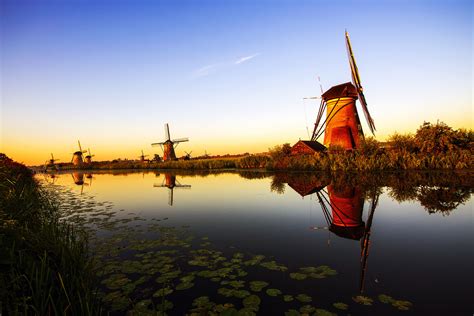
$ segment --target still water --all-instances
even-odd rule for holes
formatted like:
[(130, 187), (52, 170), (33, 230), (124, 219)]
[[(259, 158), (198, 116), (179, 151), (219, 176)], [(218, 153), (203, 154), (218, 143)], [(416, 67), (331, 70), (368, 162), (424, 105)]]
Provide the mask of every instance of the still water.
[(473, 227), (472, 174), (410, 174), (375, 176), (330, 177), (316, 174), (216, 173), (121, 172), (109, 173), (84, 173), (37, 175), (47, 189), (57, 193), (66, 219), (84, 227), (91, 236), (91, 250), (99, 264), (98, 278), (105, 305), (119, 315), (131, 310), (141, 315), (153, 310), (172, 315), (197, 314), (258, 315), (399, 315), (473, 315), (473, 289), (474, 238)]

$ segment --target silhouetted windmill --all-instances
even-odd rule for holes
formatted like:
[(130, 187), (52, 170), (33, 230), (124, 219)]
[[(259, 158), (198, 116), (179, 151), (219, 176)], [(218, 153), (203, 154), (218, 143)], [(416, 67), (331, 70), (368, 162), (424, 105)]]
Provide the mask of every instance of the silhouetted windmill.
[(154, 187), (166, 187), (169, 189), (168, 194), (169, 192), (168, 199), (168, 203), (171, 207), (173, 204), (173, 193), (175, 188), (190, 189), (192, 185), (183, 185), (179, 183), (180, 182), (176, 180), (176, 176), (168, 173), (165, 173), (165, 177), (163, 182), (160, 184), (154, 184)]
[(167, 122), (165, 125), (165, 138), (166, 138), (164, 142), (154, 143), (150, 144), (153, 146), (158, 146), (158, 145), (162, 148), (163, 152), (163, 161), (173, 160), (177, 160), (176, 159), (175, 149), (179, 143), (189, 141), (189, 139), (188, 138), (184, 138), (174, 139), (172, 141), (170, 137), (169, 126)]
[(144, 153), (142, 149), (141, 151), (141, 156), (139, 156), (141, 162), (144, 162), (148, 160), (149, 159), (144, 159), (149, 155), (144, 155)]
[(81, 147), (80, 141), (78, 139), (79, 151), (74, 152), (72, 157), (71, 162), (74, 164), (72, 165), (78, 166), (82, 165), (83, 161), (83, 153), (85, 153), (88, 151), (83, 151)]
[(85, 156), (85, 163), (89, 164), (92, 163), (92, 157), (96, 156), (94, 155), (92, 155), (89, 147), (88, 150), (88, 154), (89, 155)]
[(190, 160), (191, 159), (191, 155), (192, 151), (188, 153), (189, 152), (185, 151), (186, 155), (184, 157), (183, 155), (183, 160)]
[(58, 166), (55, 163), (55, 161), (60, 160), (54, 158), (53, 153), (51, 153), (51, 159), (50, 159), (45, 162), (44, 169), (46, 172), (48, 169), (49, 168), (59, 170)]

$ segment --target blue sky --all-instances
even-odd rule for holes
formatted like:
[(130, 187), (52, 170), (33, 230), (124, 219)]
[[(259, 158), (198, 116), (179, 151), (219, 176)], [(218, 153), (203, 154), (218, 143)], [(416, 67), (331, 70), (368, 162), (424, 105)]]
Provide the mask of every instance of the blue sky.
[(301, 98), (319, 94), (318, 75), (325, 89), (351, 80), (344, 40), (344, 29), (349, 31), (370, 110), (377, 127), (377, 138), (381, 140), (395, 132), (414, 131), (424, 121), (442, 120), (451, 126), (473, 128), (472, 79), (473, 7), (469, 1), (330, 1), (4, 1), (0, 3), (1, 103), (1, 151), (27, 163), (42, 162), (51, 150), (66, 161), (78, 138), (101, 159), (137, 156), (142, 148), (149, 153), (160, 153), (149, 144), (164, 139), (163, 124), (169, 121), (172, 137), (190, 137), (191, 141), (178, 147), (178, 155), (191, 150), (197, 155), (207, 151), (214, 154), (266, 151), (269, 147), (307, 137), (307, 126), (311, 131), (319, 103)]

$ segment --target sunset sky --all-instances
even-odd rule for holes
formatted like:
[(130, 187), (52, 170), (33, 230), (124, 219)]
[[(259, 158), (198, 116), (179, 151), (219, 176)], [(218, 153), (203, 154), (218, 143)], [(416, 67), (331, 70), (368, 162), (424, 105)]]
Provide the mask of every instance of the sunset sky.
[[(253, 152), (262, 152), (275, 145), (309, 138), (320, 102), (303, 101), (303, 97), (320, 95), (318, 75), (325, 89), (351, 80), (344, 39), (344, 29), (349, 32), (369, 107), (377, 128), (376, 137), (381, 141), (395, 132), (413, 132), (425, 121), (442, 121), (453, 127), (473, 128), (473, 6), (471, 1), (212, 1), (16, 1), (1, 0), (0, 5), (0, 150), (15, 160), (30, 164), (42, 164), (52, 152), (64, 162), (69, 161), (79, 139), (85, 149), (89, 147), (98, 160), (138, 157), (142, 148), (147, 154), (162, 153), (160, 148), (151, 148), (150, 143), (164, 140), (164, 124), (169, 122), (172, 138), (190, 137), (190, 142), (177, 146), (178, 157), (191, 150), (193, 155)], [(364, 130), (369, 133), (364, 121)]]

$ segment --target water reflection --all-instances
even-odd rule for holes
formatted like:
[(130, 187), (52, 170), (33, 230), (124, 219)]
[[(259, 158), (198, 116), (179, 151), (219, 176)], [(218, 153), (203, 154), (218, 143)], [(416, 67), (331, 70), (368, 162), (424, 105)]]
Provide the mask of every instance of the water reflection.
[[(281, 187), (282, 181), (286, 181), (289, 186), (302, 197), (315, 195), (325, 219), (327, 226), (323, 227), (311, 227), (314, 229), (328, 229), (329, 231), (342, 238), (360, 241), (361, 249), (360, 256), (360, 278), (359, 291), (362, 295), (364, 291), (365, 278), (369, 253), (371, 229), (374, 215), (378, 202), (380, 191), (375, 189), (370, 192), (363, 192), (360, 187), (352, 185), (347, 185), (340, 183), (331, 183), (328, 178), (311, 175), (302, 176), (294, 175), (277, 175), (278, 180), (272, 182), (272, 189), (278, 188), (277, 192), (281, 192)], [(364, 204), (366, 197), (369, 201), (369, 206), (367, 224), (363, 220)]]
[[(220, 289), (225, 288), (233, 294), (254, 293), (261, 298), (260, 310), (264, 315), (276, 310), (300, 309), (301, 314), (309, 305), (297, 299), (290, 303), (266, 293), (266, 289), (256, 294), (246, 284), (265, 280), (273, 292), (278, 289), (285, 295), (305, 298), (301, 293), (318, 299), (317, 306), (336, 312), (334, 302), (348, 307), (352, 315), (386, 315), (402, 309), (394, 302), (387, 304), (387, 296), (410, 300), (414, 305), (413, 313), (429, 314), (437, 311), (434, 300), (443, 302), (445, 312), (459, 304), (464, 312), (468, 306), (467, 286), (463, 281), (471, 266), (472, 228), (468, 221), (470, 214), (460, 205), (468, 201), (472, 192), (472, 177), (449, 174), (337, 175), (295, 173), (291, 174), (252, 172), (215, 174), (211, 173), (185, 172), (87, 173), (72, 173), (73, 183), (68, 175), (59, 178), (55, 186), (82, 187), (96, 179), (94, 188), (77, 199), (78, 189), (65, 192), (72, 220), (88, 225), (93, 233), (98, 232), (94, 247), (108, 271), (103, 278), (106, 301), (119, 310), (131, 309), (148, 300), (154, 304), (162, 302), (160, 281), (166, 277), (170, 291), (165, 298), (176, 305), (169, 315), (183, 315), (192, 308), (192, 299), (205, 296), (217, 304), (232, 303), (237, 308), (242, 308), (242, 301), (226, 297)], [(334, 237), (329, 249), (325, 246), (326, 236), (303, 229), (313, 221), (307, 207), (317, 208), (317, 221), (325, 223), (319, 228)], [(160, 198), (155, 188), (168, 187), (168, 204), (173, 205), (173, 188), (190, 188), (194, 189), (181, 196), (179, 205), (169, 208), (164, 198)], [(235, 266), (232, 282), (226, 275), (219, 280), (206, 278)], [(432, 284), (433, 278), (440, 287), (452, 289), (447, 293), (440, 293)], [(452, 264), (457, 265), (447, 273), (438, 273)], [(368, 308), (362, 300), (373, 300), (373, 306)], [(230, 282), (238, 287), (245, 285), (243, 289), (230, 289)], [(434, 212), (452, 216), (430, 216)], [(128, 282), (122, 288), (114, 282)], [(90, 196), (99, 202), (91, 212), (94, 204)], [(338, 276), (331, 275), (330, 271), (337, 271)], [(397, 203), (411, 200), (417, 203)], [(417, 286), (407, 286), (417, 281)]]
[(184, 189), (190, 189), (191, 185), (182, 184), (178, 181), (176, 179), (176, 175), (169, 173), (165, 173), (163, 182), (160, 184), (155, 184), (152, 186), (157, 187), (165, 187), (169, 189), (168, 192), (168, 204), (173, 207), (174, 197), (174, 190), (175, 188)]

